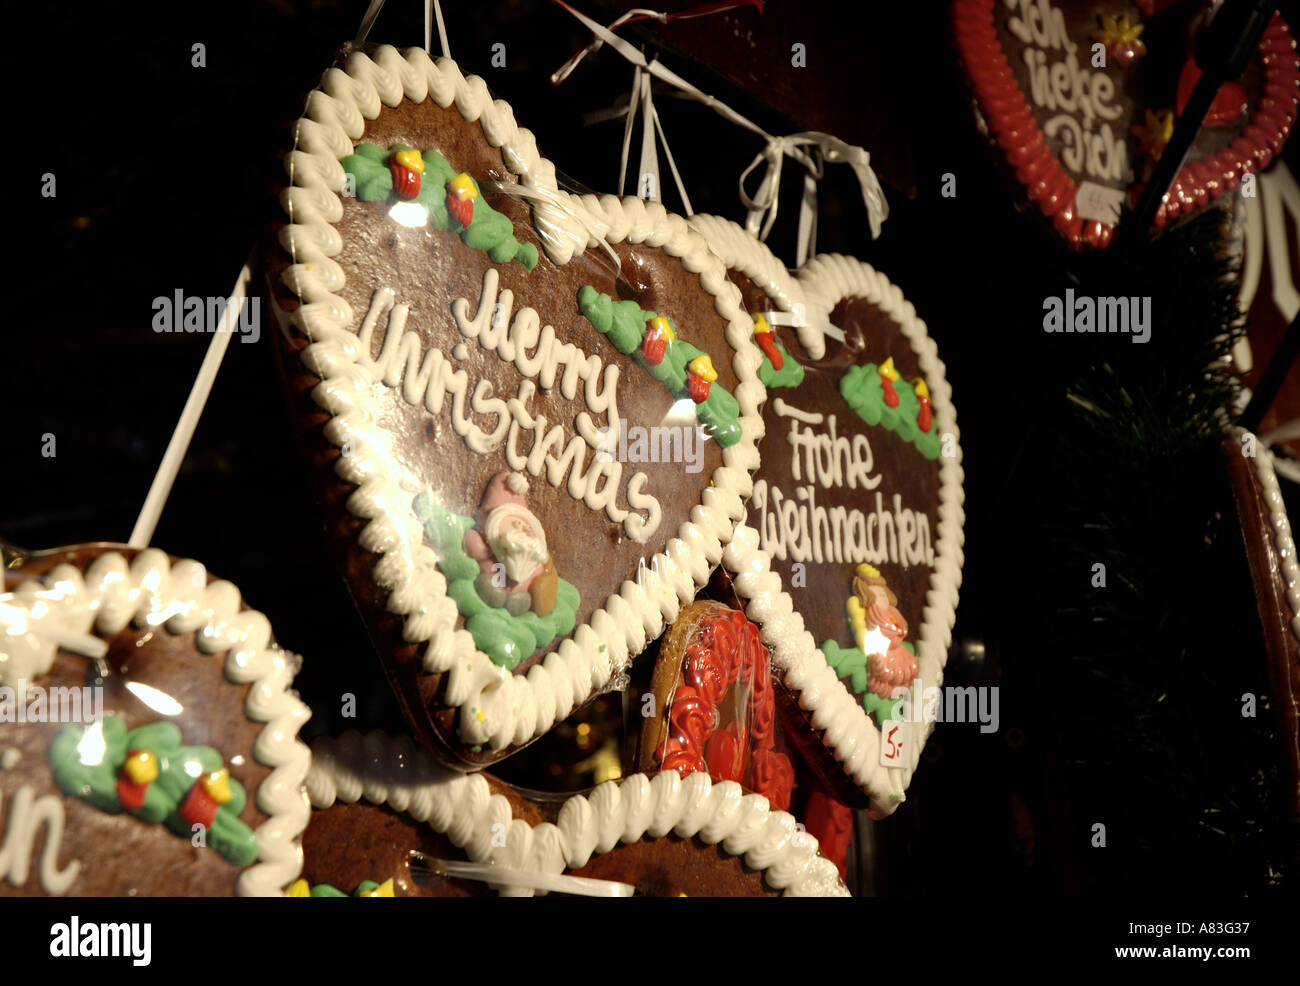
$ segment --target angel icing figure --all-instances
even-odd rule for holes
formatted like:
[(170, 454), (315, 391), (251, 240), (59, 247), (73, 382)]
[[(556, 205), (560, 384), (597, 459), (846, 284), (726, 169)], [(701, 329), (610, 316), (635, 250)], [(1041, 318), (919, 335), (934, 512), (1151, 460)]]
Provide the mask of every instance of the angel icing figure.
[(481, 571), (474, 584), (481, 598), (491, 606), (506, 609), (511, 615), (518, 616), (530, 610), (540, 616), (548, 615), (554, 608), (559, 578), (547, 546), (545, 531), (536, 515), (527, 508), (524, 496), (528, 489), (527, 481), (521, 474), (500, 472), (490, 480), (480, 506), (477, 528), (472, 528), (464, 535), (464, 549), (479, 565)]
[(871, 565), (859, 565), (853, 583), (855, 598), (850, 601), (850, 613), (856, 608), (862, 615), (861, 624), (854, 618), (858, 647), (868, 658), (868, 689), (884, 699), (894, 699), (906, 694), (919, 670), (915, 657), (901, 644), (909, 628), (897, 605), (897, 597), (888, 587), (884, 578)]

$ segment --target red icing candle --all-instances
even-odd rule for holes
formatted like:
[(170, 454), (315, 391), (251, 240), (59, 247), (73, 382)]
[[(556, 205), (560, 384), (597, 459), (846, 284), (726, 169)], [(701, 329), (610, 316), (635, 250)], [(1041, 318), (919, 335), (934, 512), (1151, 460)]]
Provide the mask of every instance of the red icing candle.
[(421, 186), (421, 175), (399, 163), (394, 156), (390, 158), (389, 165), (393, 178), (394, 192), (400, 199), (414, 200), (419, 194)]
[(756, 338), (760, 347), (768, 358), (774, 370), (780, 371), (783, 367), (783, 358), (774, 341), (774, 333), (770, 332), (757, 333)]
[(932, 410), (931, 403), (928, 397), (918, 396), (920, 408), (917, 419), (918, 426), (922, 432), (929, 432), (932, 426)]
[(219, 804), (206, 792), (201, 782), (193, 785), (177, 811), (186, 823), (192, 826), (198, 824), (206, 828), (211, 827)]
[(899, 405), (899, 397), (893, 385), (893, 382), (885, 375), (881, 373), (881, 382), (885, 404), (891, 408), (897, 408)]
[(125, 809), (130, 812), (138, 810), (144, 803), (147, 794), (148, 784), (136, 784), (124, 773), (118, 777), (116, 785), (116, 792), (119, 800)]

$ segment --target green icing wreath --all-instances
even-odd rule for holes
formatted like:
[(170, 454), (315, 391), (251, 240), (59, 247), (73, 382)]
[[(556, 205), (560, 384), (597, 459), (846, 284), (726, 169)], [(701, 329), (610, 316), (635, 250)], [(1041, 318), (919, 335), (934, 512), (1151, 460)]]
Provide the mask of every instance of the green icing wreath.
[[(109, 715), (100, 722), (86, 727), (67, 726), (56, 735), (46, 753), (56, 785), (67, 795), (80, 798), (103, 812), (116, 815), (127, 811), (118, 796), (118, 775), (132, 750), (151, 753), (159, 766), (157, 778), (148, 784), (141, 807), (128, 812), (145, 823), (163, 824), (177, 836), (192, 837), (192, 826), (180, 814), (181, 805), (199, 777), (222, 769), (224, 762), (220, 752), (206, 746), (182, 746), (180, 729), (172, 722), (162, 721), (144, 725), (128, 732), (121, 716)], [(232, 800), (220, 805), (205, 833), (206, 842), (233, 866), (245, 867), (256, 860), (259, 848), (253, 831), (238, 817), (246, 803), (246, 794), (240, 782), (228, 779)]]
[[(436, 149), (420, 151), (424, 164), (420, 193), (412, 201), (426, 209), (429, 224), (440, 230), (456, 232), (467, 246), (486, 252), (495, 263), (519, 262), (526, 271), (533, 271), (540, 257), (534, 244), (518, 241), (514, 236), (514, 225), (510, 218), (489, 206), (476, 181), (474, 185), (479, 194), (474, 206), (473, 217), (469, 226), (463, 226), (449, 215), (445, 199), (445, 184), (458, 174)], [(396, 144), (387, 149), (371, 143), (362, 143), (340, 161), (344, 170), (355, 178), (357, 199), (367, 202), (385, 202), (394, 198), (392, 174), (388, 166), (388, 158), (394, 151), (411, 149), (408, 145)]]
[(473, 584), (480, 573), (479, 563), (464, 550), (463, 541), (466, 531), (474, 526), (473, 519), (448, 510), (434, 492), (428, 491), (415, 497), (413, 509), (438, 557), (438, 566), (448, 581), (447, 595), (454, 600), (477, 647), (497, 665), (511, 670), (538, 648), (573, 631), (581, 595), (573, 584), (560, 577), (554, 607), (548, 615), (540, 616), (530, 610), (516, 616), (483, 600)]
[(899, 399), (898, 407), (892, 408), (886, 404), (878, 366), (873, 363), (850, 367), (840, 380), (839, 387), (841, 394), (853, 410), (870, 426), (884, 426), (912, 444), (928, 459), (937, 459), (940, 452), (939, 438), (932, 423), (930, 432), (922, 432), (917, 423), (920, 405), (912, 384), (901, 379), (893, 384)]
[[(623, 354), (632, 356), (652, 377), (660, 382), (678, 399), (686, 396), (687, 365), (703, 352), (679, 337), (669, 344), (660, 364), (650, 364), (643, 359), (640, 349), (647, 322), (657, 317), (656, 312), (644, 310), (633, 300), (616, 300), (588, 285), (580, 289), (577, 302), (582, 313)], [(739, 420), (739, 405), (733, 395), (715, 381), (710, 387), (708, 397), (695, 405), (696, 416), (719, 446), (726, 448), (736, 444), (742, 436)], [(678, 330), (673, 326), (675, 337)]]

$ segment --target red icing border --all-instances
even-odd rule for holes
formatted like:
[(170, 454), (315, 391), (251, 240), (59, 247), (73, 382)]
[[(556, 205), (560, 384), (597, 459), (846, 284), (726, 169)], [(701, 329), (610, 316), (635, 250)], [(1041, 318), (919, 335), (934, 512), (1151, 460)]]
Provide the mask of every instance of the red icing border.
[[(1073, 248), (1106, 248), (1114, 235), (1113, 225), (1080, 217), (1075, 212), (1076, 187), (1051, 150), (1014, 75), (995, 30), (994, 0), (953, 0), (952, 21), (957, 46), (980, 107), (997, 142), (1030, 198)], [(1266, 28), (1258, 50), (1263, 69), (1262, 99), (1241, 134), (1219, 153), (1185, 164), (1166, 193), (1154, 222), (1157, 228), (1210, 202), (1235, 188), (1244, 174), (1264, 169), (1281, 149), (1295, 121), (1300, 97), (1300, 58), (1287, 24), (1276, 13)], [(1159, 11), (1173, 4), (1149, 0), (1143, 10)]]

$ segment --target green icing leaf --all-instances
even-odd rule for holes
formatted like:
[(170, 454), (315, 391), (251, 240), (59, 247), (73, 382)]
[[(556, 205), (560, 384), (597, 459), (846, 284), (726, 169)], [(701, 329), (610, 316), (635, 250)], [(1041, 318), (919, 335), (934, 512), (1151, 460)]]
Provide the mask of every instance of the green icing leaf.
[(354, 176), (356, 197), (362, 201), (370, 202), (385, 201), (393, 194), (393, 181), (391, 173), (386, 164), (388, 152), (372, 144), (362, 144), (355, 149), (353, 154), (342, 159), (341, 163), (345, 172)]
[(710, 389), (708, 398), (703, 402), (696, 405), (697, 416), (721, 447), (729, 447), (740, 440), (741, 432), (738, 403), (730, 393), (715, 383)]
[(413, 509), (438, 557), (438, 566), (448, 580), (447, 595), (455, 602), (476, 645), (497, 665), (512, 669), (537, 649), (574, 630), (580, 595), (575, 586), (563, 578), (559, 578), (555, 605), (548, 615), (540, 616), (530, 610), (516, 617), (503, 608), (494, 607), (481, 598), (473, 584), (480, 572), (479, 564), (463, 549), (464, 533), (475, 525), (472, 518), (457, 514), (445, 508), (435, 493), (428, 491), (415, 497)]
[(872, 692), (868, 691), (862, 695), (862, 701), (864, 708), (875, 720), (878, 726), (894, 718), (896, 711), (904, 696), (894, 699), (884, 699)]
[[(851, 691), (859, 698), (868, 714), (872, 715), (878, 725), (892, 718), (897, 707), (903, 697), (895, 699), (884, 699), (867, 690), (867, 657), (856, 647), (841, 647), (833, 641), (826, 641), (820, 646), (828, 665), (834, 670), (839, 678), (847, 679)], [(904, 641), (904, 646), (912, 650), (910, 643)]]
[(860, 696), (867, 688), (867, 658), (857, 647), (842, 648), (833, 641), (827, 641), (822, 644), (821, 648), (829, 666), (835, 671), (838, 677), (848, 679), (851, 692)]
[(764, 354), (762, 364), (759, 371), (759, 378), (767, 388), (796, 387), (801, 384), (804, 378), (804, 367), (791, 356), (778, 339), (775, 344), (783, 359), (783, 367), (779, 371), (774, 369), (769, 358)]
[(439, 556), (438, 566), (449, 580), (473, 580), (479, 573), (478, 564), (462, 549), (465, 532), (474, 526), (473, 519), (453, 513), (445, 508), (438, 497), (430, 491), (416, 496), (413, 507), (416, 516), (420, 521), (431, 544)]
[[(100, 810), (113, 815), (124, 811), (116, 792), (116, 776), (127, 755), (125, 724), (118, 716), (108, 716), (98, 725), (83, 729), (69, 725), (58, 733), (47, 751), (47, 760), (56, 783), (65, 794), (80, 798)], [(102, 730), (103, 750), (94, 737), (87, 741), (83, 751), (79, 749), (86, 734), (91, 729)]]
[[(458, 174), (435, 148), (420, 152), (424, 163), (420, 191), (413, 202), (423, 206), (428, 215), (428, 224), (440, 230), (458, 233), (467, 246), (487, 253), (495, 263), (519, 262), (526, 271), (532, 271), (540, 260), (536, 245), (518, 241), (514, 236), (514, 226), (509, 217), (489, 206), (476, 180), (474, 185), (479, 194), (475, 203), (471, 224), (466, 228), (451, 218), (446, 205), (446, 182)], [(395, 144), (386, 149), (374, 144), (362, 143), (341, 161), (344, 171), (355, 175), (357, 199), (368, 202), (385, 202), (393, 197), (393, 180), (387, 161), (393, 151), (409, 149), (409, 145)]]
[(878, 368), (874, 363), (851, 367), (840, 380), (839, 387), (841, 394), (849, 405), (869, 426), (881, 426), (895, 432), (915, 447), (927, 459), (937, 459), (941, 449), (933, 422), (929, 433), (922, 433), (917, 423), (920, 405), (912, 384), (901, 379), (893, 384), (899, 399), (898, 408), (891, 408), (885, 403), (884, 392)]
[(320, 884), (310, 888), (310, 896), (324, 898), (344, 898), (349, 896), (331, 885), (325, 884)]
[[(647, 321), (657, 317), (655, 312), (641, 309), (633, 300), (616, 301), (588, 284), (579, 290), (578, 297), (579, 309), (598, 331), (607, 336), (615, 348), (626, 355), (631, 355), (641, 367), (679, 399), (686, 397), (687, 366), (696, 357), (704, 354), (695, 346), (679, 337), (669, 344), (662, 361), (655, 365), (647, 363), (639, 352)], [(711, 387), (707, 399), (695, 405), (697, 418), (721, 447), (729, 447), (737, 443), (742, 435), (739, 419), (739, 405), (732, 394), (715, 382)]]
[(646, 321), (657, 316), (654, 312), (642, 311), (634, 300), (616, 301), (588, 284), (580, 289), (578, 296), (579, 307), (582, 312), (602, 334), (606, 335), (617, 350), (626, 355), (631, 355), (641, 344)]

